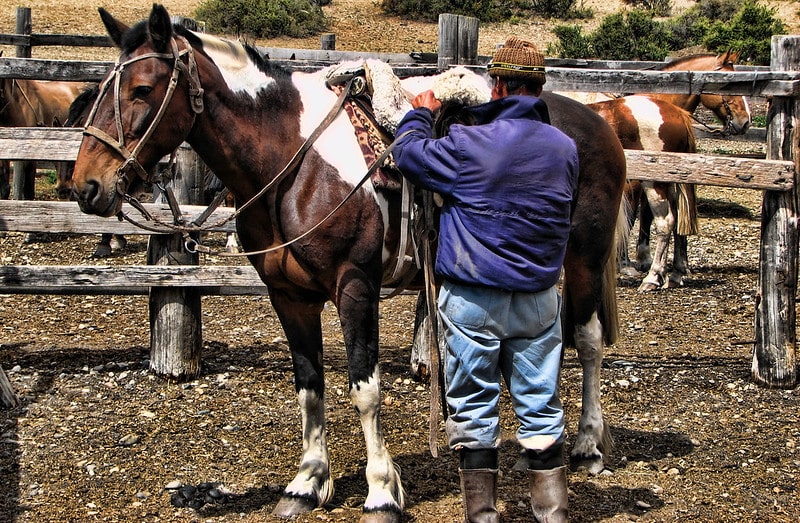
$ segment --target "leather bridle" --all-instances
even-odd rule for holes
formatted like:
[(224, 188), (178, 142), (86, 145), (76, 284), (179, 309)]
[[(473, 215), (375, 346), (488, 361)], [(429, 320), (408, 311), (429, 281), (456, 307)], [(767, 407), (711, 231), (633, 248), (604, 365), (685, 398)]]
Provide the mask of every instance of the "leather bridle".
[[(131, 170), (143, 180), (147, 182), (152, 181), (150, 175), (137, 158), (161, 121), (176, 89), (181, 73), (185, 74), (190, 85), (189, 89), (190, 101), (194, 118), (204, 110), (203, 97), (203, 89), (200, 82), (193, 49), (184, 37), (177, 36), (170, 39), (172, 53), (146, 53), (120, 63), (118, 59), (109, 75), (100, 86), (97, 98), (88, 117), (83, 134), (97, 139), (109, 147), (122, 157), (124, 161), (116, 171), (117, 180), (115, 186), (117, 193), (124, 197), (131, 182), (130, 174)], [(173, 70), (165, 96), (157, 113), (139, 141), (132, 150), (128, 149), (125, 142), (122, 119), (120, 90), (121, 78), (124, 69), (133, 63), (150, 58), (173, 61)], [(115, 122), (117, 139), (92, 124), (104, 95), (113, 87)], [(177, 40), (181, 41), (185, 47), (179, 51)], [(182, 60), (184, 56), (188, 57), (186, 63)]]

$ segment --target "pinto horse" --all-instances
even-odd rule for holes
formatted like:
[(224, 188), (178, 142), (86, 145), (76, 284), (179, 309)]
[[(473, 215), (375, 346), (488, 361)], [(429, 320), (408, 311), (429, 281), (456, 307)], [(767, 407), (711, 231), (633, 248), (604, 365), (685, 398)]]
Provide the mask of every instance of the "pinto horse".
[[(186, 140), (234, 194), (240, 213), (236, 221), (241, 244), (266, 286), (290, 347), (302, 420), (302, 453), (298, 471), (272, 512), (281, 517), (292, 517), (329, 502), (333, 494), (325, 420), (321, 312), (328, 299), (337, 307), (348, 359), (350, 397), (362, 426), (366, 444), (368, 489), (361, 521), (399, 521), (405, 503), (399, 472), (386, 448), (380, 418), (380, 380), (378, 362), (378, 305), (381, 286), (398, 285), (403, 279), (381, 282), (385, 264), (397, 258), (401, 192), (382, 189), (361, 177), (369, 170), (347, 114), (336, 109), (340, 100), (325, 84), (325, 71), (292, 73), (265, 60), (254, 48), (172, 26), (167, 10), (156, 4), (147, 20), (130, 27), (100, 8), (101, 19), (121, 55), (105, 80), (89, 119), (75, 165), (73, 181), (76, 199), (83, 212), (110, 217), (118, 213), (127, 194), (144, 181), (157, 161)], [(573, 456), (601, 468), (607, 433), (599, 403), (602, 344), (617, 336), (614, 242), (626, 172), (624, 152), (613, 130), (589, 108), (565, 98), (549, 96), (553, 122), (576, 140), (582, 158), (579, 186), (565, 266), (565, 321), (571, 322), (565, 339), (576, 344), (585, 370), (583, 414)]]
[[(688, 272), (688, 258), (686, 248), (686, 236), (697, 233), (697, 217), (694, 186), (690, 184), (643, 182), (639, 184), (630, 183), (626, 194), (634, 208), (630, 216), (635, 216), (635, 206), (640, 199), (639, 192), (643, 193), (643, 199), (655, 220), (656, 238), (656, 249), (652, 259), (638, 245), (637, 256), (640, 266), (649, 266), (649, 270), (638, 290), (645, 293), (663, 287), (682, 286), (684, 277)], [(688, 153), (696, 153), (692, 119), (688, 112), (670, 103), (646, 96), (629, 96), (587, 105), (603, 117), (615, 131), (625, 149)], [(666, 276), (668, 246), (673, 232), (675, 236), (672, 273)], [(627, 249), (623, 255), (623, 261), (627, 260)], [(643, 219), (640, 228), (645, 226)], [(646, 263), (641, 260), (648, 258)]]
[[(30, 127), (57, 126), (66, 119), (70, 104), (79, 93), (83, 84), (78, 82), (31, 80), (4, 78), (0, 80), (0, 126), (9, 127)], [(34, 182), (36, 163), (29, 161), (19, 162), (23, 170), (23, 187), (14, 190), (25, 199), (30, 200), (34, 199)], [(0, 173), (3, 177), (0, 190), (8, 198), (6, 188), (9, 184), (10, 171), (8, 160), (3, 160)]]

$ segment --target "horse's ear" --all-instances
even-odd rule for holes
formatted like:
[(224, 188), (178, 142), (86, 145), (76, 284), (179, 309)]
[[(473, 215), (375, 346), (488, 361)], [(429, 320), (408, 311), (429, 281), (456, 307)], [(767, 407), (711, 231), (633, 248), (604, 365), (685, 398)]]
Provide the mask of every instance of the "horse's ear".
[(125, 24), (118, 21), (107, 11), (101, 7), (98, 10), (102, 21), (113, 43), (119, 48), (121, 48), (122, 35), (130, 28)]
[(148, 22), (148, 30), (151, 42), (157, 52), (163, 53), (169, 51), (169, 46), (172, 36), (172, 25), (170, 17), (166, 9), (161, 4), (154, 4)]

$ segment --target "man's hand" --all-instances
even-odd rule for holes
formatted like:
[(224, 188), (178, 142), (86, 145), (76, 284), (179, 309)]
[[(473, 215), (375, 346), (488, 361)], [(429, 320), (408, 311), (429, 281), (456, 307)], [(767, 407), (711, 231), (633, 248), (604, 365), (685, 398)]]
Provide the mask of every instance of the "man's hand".
[(432, 90), (427, 90), (418, 94), (412, 101), (412, 107), (416, 109), (421, 107), (425, 107), (435, 114), (435, 113), (441, 109), (442, 105), (441, 101), (436, 98)]

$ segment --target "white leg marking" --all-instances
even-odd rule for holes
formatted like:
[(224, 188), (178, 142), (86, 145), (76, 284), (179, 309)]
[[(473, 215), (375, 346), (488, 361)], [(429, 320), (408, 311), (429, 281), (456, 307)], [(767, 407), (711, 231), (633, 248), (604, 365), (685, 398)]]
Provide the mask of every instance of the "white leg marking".
[(601, 449), (608, 444), (600, 400), (600, 375), (602, 359), (602, 327), (595, 312), (586, 324), (576, 326), (575, 341), (578, 354), (583, 370), (582, 408), (577, 439), (572, 451), (572, 456), (586, 460), (595, 461), (589, 466), (592, 473), (599, 473), (603, 467)]
[(333, 485), (330, 478), (330, 466), (324, 414), (324, 399), (310, 391), (301, 390), (298, 395), (298, 401), (301, 412), (303, 435), (303, 451), (298, 474), (287, 486), (285, 490), (287, 494), (305, 496), (314, 495), (319, 501), (318, 505), (322, 505), (330, 501), (333, 496)]
[(351, 400), (360, 418), (365, 438), (367, 453), (367, 460), (366, 476), (369, 487), (369, 492), (364, 505), (365, 510), (391, 507), (401, 511), (404, 507), (404, 494), (399, 473), (386, 447), (379, 416), (380, 412), (380, 380), (379, 371), (376, 366), (372, 376), (366, 381), (355, 384), (350, 392)]

